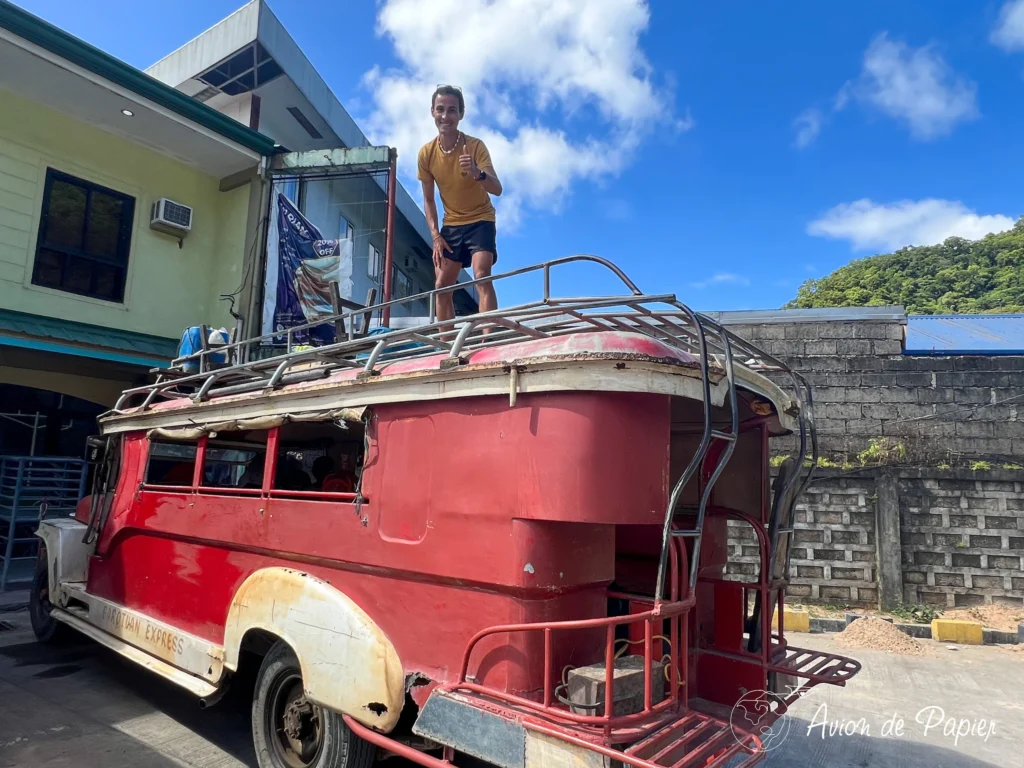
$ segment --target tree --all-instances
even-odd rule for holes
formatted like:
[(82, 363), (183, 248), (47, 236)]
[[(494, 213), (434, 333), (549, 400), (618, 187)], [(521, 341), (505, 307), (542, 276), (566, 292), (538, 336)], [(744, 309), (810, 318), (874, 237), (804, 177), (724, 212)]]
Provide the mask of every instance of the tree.
[(1010, 230), (972, 241), (957, 237), (947, 238), (941, 245), (912, 247), (853, 261), (825, 277), (806, 281), (786, 308), (903, 305), (909, 314), (967, 314), (1024, 312), (1024, 216)]

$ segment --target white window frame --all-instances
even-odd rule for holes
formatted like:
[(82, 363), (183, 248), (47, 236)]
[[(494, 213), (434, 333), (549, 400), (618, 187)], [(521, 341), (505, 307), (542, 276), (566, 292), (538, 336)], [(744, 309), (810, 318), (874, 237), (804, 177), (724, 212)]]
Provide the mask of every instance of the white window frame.
[(371, 243), (368, 244), (368, 276), (375, 281), (381, 281), (384, 270), (384, 253)]

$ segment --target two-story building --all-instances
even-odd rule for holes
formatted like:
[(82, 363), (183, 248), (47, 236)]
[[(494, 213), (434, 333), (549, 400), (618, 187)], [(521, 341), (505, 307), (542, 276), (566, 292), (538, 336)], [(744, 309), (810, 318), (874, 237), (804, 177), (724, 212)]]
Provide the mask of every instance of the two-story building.
[(168, 364), (184, 328), (203, 323), (232, 330), (236, 321), (224, 296), (234, 293), (239, 315), (251, 300), (244, 290), (264, 205), (259, 169), (276, 149), (274, 140), (91, 46), (7, 2), (0, 0), (0, 415), (0, 454), (22, 453), (80, 455), (97, 412), (111, 406), (122, 389), (145, 380), (150, 368)]
[[(148, 74), (215, 109), (275, 139), (284, 148), (297, 152), (331, 148), (368, 146), (370, 142), (264, 0), (253, 0), (146, 70)], [(386, 176), (369, 178), (301, 181), (288, 190), (288, 195), (325, 238), (352, 238), (352, 300), (364, 301), (369, 288), (378, 287), (378, 297), (382, 295), (386, 209)], [(410, 195), (399, 183), (396, 192), (397, 214), (394, 241), (393, 297), (401, 298), (432, 289), (434, 280), (430, 235), (424, 215)], [(456, 308), (460, 314), (475, 311), (475, 289), (457, 291)], [(425, 301), (396, 309), (393, 316), (424, 316), (429, 312)], [(398, 152), (415, 153), (419, 147), (399, 147)], [(461, 280), (471, 279), (464, 270)]]

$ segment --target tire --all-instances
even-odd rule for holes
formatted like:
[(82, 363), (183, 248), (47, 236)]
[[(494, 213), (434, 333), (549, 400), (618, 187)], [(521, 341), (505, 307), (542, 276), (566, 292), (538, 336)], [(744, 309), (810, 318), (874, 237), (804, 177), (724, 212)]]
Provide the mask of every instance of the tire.
[(38, 641), (45, 644), (57, 644), (67, 639), (70, 633), (69, 627), (49, 616), (52, 606), (49, 601), (48, 565), (45, 556), (41, 554), (33, 579), (29, 600), (29, 615), (33, 631)]
[(344, 722), (340, 714), (322, 708), (307, 701), (303, 695), (301, 671), (296, 655), (286, 643), (278, 641), (264, 657), (257, 679), (252, 702), (252, 730), (259, 768), (371, 768), (376, 756), (376, 748), (353, 733)]

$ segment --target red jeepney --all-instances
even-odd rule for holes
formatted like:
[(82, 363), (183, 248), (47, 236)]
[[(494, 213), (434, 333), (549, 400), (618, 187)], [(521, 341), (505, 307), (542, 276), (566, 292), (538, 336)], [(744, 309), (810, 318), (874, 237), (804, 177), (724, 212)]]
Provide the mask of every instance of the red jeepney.
[[(642, 768), (753, 764), (763, 756), (762, 734), (809, 685), (845, 683), (860, 667), (850, 659), (788, 646), (781, 617), (794, 504), (814, 464), (810, 389), (784, 365), (668, 296), (643, 295), (615, 266), (594, 257), (573, 257), (517, 271), (543, 276), (543, 296), (536, 302), (441, 323), (432, 322), (435, 292), (401, 301), (427, 300), (432, 317), (417, 327), (368, 334), (368, 320), (383, 307), (356, 309), (330, 318), (337, 340), (327, 347), (295, 348), (291, 331), (278, 355), (263, 354), (270, 337), (200, 352), (163, 373), (154, 384), (127, 391), (101, 422), (94, 490), (72, 519), (44, 521), (38, 531), (43, 544), (31, 609), (37, 636), (48, 641), (70, 626), (214, 704), (240, 668), (259, 667), (251, 717), (261, 768), (368, 766), (380, 748), (427, 766), (451, 765), (462, 754), (504, 768), (627, 765)], [(549, 289), (553, 269), (569, 261), (595, 261), (623, 280), (627, 291), (610, 297), (554, 298)], [(727, 572), (733, 533), (759, 552), (760, 574), (743, 581)], [(798, 447), (771, 482), (768, 439), (789, 433)]]

